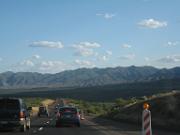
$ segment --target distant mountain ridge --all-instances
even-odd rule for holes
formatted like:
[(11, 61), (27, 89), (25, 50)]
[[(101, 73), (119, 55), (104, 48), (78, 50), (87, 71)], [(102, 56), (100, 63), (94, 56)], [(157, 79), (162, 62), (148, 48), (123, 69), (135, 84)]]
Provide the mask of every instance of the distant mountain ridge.
[(82, 87), (99, 86), (113, 84), (123, 84), (127, 83), (144, 82), (156, 81), (166, 79), (173, 79), (180, 78), (180, 67), (177, 67), (169, 69), (159, 69), (154, 67), (148, 66), (137, 67), (135, 66), (128, 66), (130, 67), (126, 67), (104, 68), (91, 68), (93, 69), (84, 68), (73, 70), (64, 71), (59, 73), (53, 74), (43, 74), (39, 73), (23, 72), (16, 72), (18, 73), (8, 72), (0, 73), (0, 88), (21, 88), (26, 87), (30, 88), (35, 87)]

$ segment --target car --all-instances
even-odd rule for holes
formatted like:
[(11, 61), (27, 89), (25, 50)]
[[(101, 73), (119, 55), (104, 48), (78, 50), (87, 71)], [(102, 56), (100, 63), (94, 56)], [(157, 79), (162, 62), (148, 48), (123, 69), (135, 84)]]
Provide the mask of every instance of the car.
[(8, 129), (18, 129), (22, 132), (24, 132), (28, 129), (30, 129), (30, 112), (32, 109), (32, 107), (27, 108), (26, 104), (24, 103), (22, 99), (18, 98), (0, 98), (0, 128), (1, 130)]
[(58, 103), (57, 105), (55, 105), (54, 109), (55, 111), (55, 115), (57, 113), (60, 107), (60, 105)]
[(40, 107), (39, 105), (38, 117), (44, 116), (49, 117), (49, 115), (48, 108), (46, 106), (42, 105)]
[(69, 126), (74, 126), (74, 125), (78, 127), (80, 127), (80, 117), (78, 109), (74, 107), (62, 107), (60, 108), (59, 108), (58, 112), (56, 118), (57, 116), (56, 123), (56, 127)]

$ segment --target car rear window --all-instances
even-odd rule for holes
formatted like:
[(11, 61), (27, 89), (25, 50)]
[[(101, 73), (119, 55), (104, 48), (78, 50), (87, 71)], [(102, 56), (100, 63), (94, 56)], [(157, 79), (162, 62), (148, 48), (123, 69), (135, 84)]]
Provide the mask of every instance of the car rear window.
[(60, 111), (62, 113), (73, 113), (73, 114), (77, 113), (77, 109), (75, 108), (60, 108), (59, 112)]
[(46, 109), (46, 107), (39, 107), (40, 112), (41, 111), (45, 111)]
[(2, 99), (0, 101), (0, 108), (7, 109), (18, 109), (20, 105), (18, 100), (10, 99), (4, 99), (6, 100)]

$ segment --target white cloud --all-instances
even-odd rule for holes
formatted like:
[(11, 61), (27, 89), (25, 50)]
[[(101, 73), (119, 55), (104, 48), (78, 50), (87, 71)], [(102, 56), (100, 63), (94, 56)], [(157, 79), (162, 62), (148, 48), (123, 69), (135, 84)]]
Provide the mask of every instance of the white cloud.
[(0, 62), (3, 60), (0, 56)]
[(14, 66), (12, 68), (13, 71), (20, 72), (33, 72), (48, 73), (57, 73), (65, 70), (73, 68), (71, 66), (61, 61), (56, 61), (44, 60), (40, 61), (26, 60), (21, 61), (23, 62), (18, 63)]
[(127, 54), (129, 55), (124, 55), (119, 57), (119, 59), (124, 60), (134, 60), (136, 56), (134, 55), (136, 54)]
[(145, 57), (144, 59), (147, 63), (148, 61), (149, 63), (150, 59), (149, 57)]
[(55, 73), (66, 70), (68, 67), (68, 65), (61, 61), (40, 61), (42, 62), (38, 63), (37, 67), (40, 72)]
[(29, 45), (31, 47), (39, 47), (52, 48), (56, 48), (60, 49), (64, 47), (65, 46), (61, 43), (63, 42), (57, 41), (58, 42), (48, 41), (36, 41)]
[(91, 56), (96, 54), (94, 51), (95, 48), (97, 48), (101, 47), (101, 45), (95, 42), (94, 43), (86, 42), (81, 42), (78, 44), (72, 45), (72, 49), (73, 47), (75, 49), (75, 53), (73, 53), (77, 56), (85, 56), (83, 57)]
[(152, 19), (144, 19), (146, 20), (142, 20), (142, 21), (138, 23), (139, 26), (153, 29), (161, 28), (162, 27), (166, 27), (167, 26), (167, 22), (165, 21), (160, 21)]
[(101, 45), (95, 42), (90, 43), (92, 42), (81, 42), (78, 44), (73, 45), (73, 47), (78, 49), (81, 48), (97, 48), (101, 47)]
[(100, 16), (101, 16), (105, 18), (106, 19), (111, 19), (117, 15), (110, 13), (105, 13), (103, 14), (99, 13), (95, 15)]
[(168, 55), (170, 56), (166, 56), (157, 60), (157, 62), (166, 63), (179, 63), (180, 61), (180, 55)]
[(104, 55), (100, 56), (99, 54), (97, 59), (102, 62), (103, 61), (104, 62), (109, 60), (113, 53), (111, 52), (113, 51), (107, 50)]
[(103, 57), (102, 55), (102, 60), (105, 61), (109, 60), (108, 59), (108, 57), (104, 55)]
[(169, 42), (166, 43), (165, 46), (170, 47), (178, 45), (180, 43), (178, 41), (174, 42), (169, 41)]
[(114, 15), (116, 14), (105, 13), (104, 16), (105, 19), (110, 19), (116, 16)]
[(34, 67), (37, 63), (38, 61), (36, 60), (40, 59), (40, 56), (36, 54), (37, 55), (34, 55), (24, 60), (19, 63), (22, 67), (21, 69), (23, 69), (24, 66), (24, 69), (29, 68), (30, 68)]
[(16, 72), (32, 72), (49, 73), (56, 73), (61, 72), (66, 70), (70, 70), (84, 67), (91, 68), (97, 66), (92, 62), (94, 61), (82, 60), (78, 60), (78, 59), (74, 61), (70, 62), (66, 62), (59, 60), (43, 60), (43, 58), (41, 58), (41, 60), (39, 55), (34, 55), (30, 57), (14, 64), (10, 67), (9, 68), (8, 70)]
[(109, 57), (110, 56), (113, 54), (112, 51), (108, 50), (107, 49), (106, 53)]
[(33, 67), (35, 64), (34, 65), (33, 61), (29, 60), (25, 60), (21, 62), (20, 65), (22, 66)]
[(128, 44), (123, 44), (122, 47), (125, 48), (131, 48), (132, 46)]
[(35, 59), (40, 59), (40, 56), (36, 54), (37, 55), (33, 55), (32, 58)]
[(19, 72), (32, 72), (49, 73), (57, 73), (62, 71), (67, 70), (75, 69), (85, 67), (90, 68), (95, 67), (95, 64), (93, 62), (86, 60), (78, 60), (78, 59), (72, 62), (68, 63), (69, 62), (65, 62), (58, 60), (46, 60), (40, 59), (40, 56), (38, 55), (34, 55), (26, 59), (11, 66), (11, 68), (8, 68), (12, 71)]
[(94, 53), (93, 49), (81, 48), (82, 49), (77, 49), (74, 54), (76, 56), (82, 56), (86, 57), (94, 55)]
[(151, 58), (147, 57), (144, 58), (145, 62), (145, 66), (146, 65), (150, 66), (152, 61)]
[(96, 57), (100, 55), (99, 54), (98, 52), (94, 52), (94, 56)]
[(101, 62), (105, 62), (105, 61), (109, 60), (109, 57), (105, 55), (101, 56), (100, 56), (96, 59)]
[(73, 62), (79, 67), (89, 67), (87, 68), (95, 67), (95, 63), (94, 65), (92, 62), (85, 60), (78, 60), (78, 59)]

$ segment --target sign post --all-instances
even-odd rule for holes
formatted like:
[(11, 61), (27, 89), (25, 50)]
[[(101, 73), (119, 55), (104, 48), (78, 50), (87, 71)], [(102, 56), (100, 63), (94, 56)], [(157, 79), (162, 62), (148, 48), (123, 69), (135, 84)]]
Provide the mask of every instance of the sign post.
[(152, 135), (151, 119), (151, 113), (149, 109), (150, 106), (148, 105), (150, 104), (144, 103), (143, 107), (142, 122), (142, 135)]

